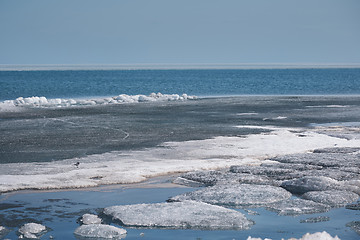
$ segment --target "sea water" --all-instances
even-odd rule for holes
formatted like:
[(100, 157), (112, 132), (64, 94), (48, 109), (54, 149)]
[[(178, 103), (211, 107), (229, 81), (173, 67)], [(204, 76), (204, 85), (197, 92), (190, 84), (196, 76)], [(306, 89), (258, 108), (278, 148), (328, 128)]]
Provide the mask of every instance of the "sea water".
[[(58, 189), (90, 187), (112, 184), (141, 182), (151, 177), (188, 171), (225, 168), (234, 165), (258, 165), (269, 157), (286, 154), (301, 153), (318, 148), (335, 147), (360, 147), (358, 126), (360, 111), (360, 68), (348, 69), (303, 69), (199, 70), (131, 70), (33, 71), (0, 71), (0, 165), (0, 192), (28, 189)], [(18, 227), (19, 217), (33, 218), (31, 207), (16, 215), (13, 211), (18, 207), (8, 209), (6, 203), (14, 204), (20, 199), (3, 196), (5, 214), (0, 225)], [(50, 209), (41, 221), (48, 224), (53, 228), (77, 225), (73, 221), (64, 225), (55, 226), (50, 218), (59, 219)], [(262, 229), (263, 237), (275, 237), (282, 234), (271, 232), (269, 226), (255, 225), (254, 229)], [(160, 234), (165, 239), (174, 232), (156, 230), (156, 234)], [(97, 206), (84, 206), (77, 213), (91, 211)], [(233, 232), (220, 232), (216, 236), (234, 237)], [(334, 226), (324, 224), (320, 230), (328, 229), (335, 233)], [(272, 215), (267, 213), (257, 220), (258, 224)], [(348, 229), (343, 226), (338, 232), (346, 236)], [(283, 231), (290, 237), (289, 226), (285, 225)], [(256, 232), (241, 233), (241, 238)], [(207, 237), (212, 233), (202, 233), (198, 236)], [(153, 201), (143, 195), (144, 201)], [(299, 230), (296, 236), (306, 232)], [(75, 214), (70, 209), (66, 214)], [(166, 201), (163, 197), (155, 201)], [(14, 216), (12, 221), (6, 216)], [(104, 198), (107, 193), (100, 193)], [(180, 231), (186, 235), (190, 232)], [(107, 207), (100, 204), (96, 207)], [(36, 214), (41, 215), (36, 209)]]
[(0, 71), (0, 101), (13, 99), (21, 97), (43, 96), (47, 98), (87, 98), (97, 96), (115, 96), (121, 94), (135, 95), (140, 94), (149, 94), (153, 92), (172, 93), (202, 96), (256, 95), (305, 95), (360, 94), (360, 84), (359, 80), (360, 68), (334, 69), (232, 69), (223, 70), (219, 69), (185, 70), (91, 70), (45, 71)]

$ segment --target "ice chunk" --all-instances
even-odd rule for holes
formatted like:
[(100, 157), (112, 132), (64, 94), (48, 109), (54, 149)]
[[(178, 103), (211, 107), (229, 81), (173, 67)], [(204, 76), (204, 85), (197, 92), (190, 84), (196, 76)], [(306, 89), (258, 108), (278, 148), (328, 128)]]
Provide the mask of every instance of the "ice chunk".
[(291, 199), (287, 200), (267, 205), (267, 209), (277, 212), (280, 215), (298, 215), (315, 213), (324, 212), (330, 210), (330, 206), (323, 204), (314, 202), (309, 200), (299, 199)]
[(36, 223), (28, 223), (24, 225), (19, 229), (19, 233), (21, 233), (25, 238), (36, 239), (40, 237), (46, 230), (46, 227), (40, 224)]
[(121, 239), (126, 237), (126, 235), (127, 231), (124, 229), (108, 225), (102, 224), (91, 224), (89, 225), (83, 225), (79, 227), (75, 230), (74, 234), (83, 238), (90, 238), (103, 239), (101, 238), (110, 239)]
[(328, 177), (318, 176), (320, 177), (312, 176), (306, 176), (301, 178), (292, 180), (285, 181), (281, 184), (281, 188), (282, 187), (293, 193), (298, 194), (302, 194), (311, 191), (322, 191), (334, 189), (340, 189), (342, 185), (338, 181)]
[(244, 229), (249, 229), (253, 224), (253, 222), (249, 220), (241, 213), (237, 211), (204, 203), (192, 201), (183, 201), (185, 202), (161, 203), (114, 206), (105, 208), (104, 213), (113, 217), (113, 219), (119, 220), (124, 226), (141, 227), (153, 227), (177, 229), (207, 229), (216, 230), (235, 229), (239, 230)]
[(81, 219), (80, 221), (84, 224), (86, 225), (93, 224), (101, 224), (102, 220), (96, 215), (92, 214), (84, 214)]
[(301, 196), (305, 199), (312, 200), (312, 201), (325, 204), (336, 207), (337, 206), (344, 206), (349, 203), (356, 201), (359, 197), (360, 196), (353, 192), (345, 191), (330, 190), (326, 191), (314, 191), (308, 192)]
[(205, 188), (192, 192), (187, 193), (170, 198), (169, 201), (179, 201), (192, 200), (204, 202), (212, 204), (228, 206), (234, 207), (249, 206), (261, 206), (266, 204), (280, 201), (285, 200), (291, 197), (291, 193), (279, 187), (264, 185), (236, 184), (224, 185), (226, 184), (222, 184), (209, 187)]

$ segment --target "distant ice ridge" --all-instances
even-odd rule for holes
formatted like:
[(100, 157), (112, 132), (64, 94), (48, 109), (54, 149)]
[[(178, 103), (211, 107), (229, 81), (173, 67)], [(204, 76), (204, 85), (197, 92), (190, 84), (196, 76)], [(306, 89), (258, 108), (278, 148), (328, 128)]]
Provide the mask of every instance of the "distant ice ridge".
[(64, 99), (60, 98), (52, 99), (48, 99), (45, 97), (40, 97), (36, 96), (30, 97), (20, 97), (14, 100), (7, 100), (0, 103), (0, 110), (8, 110), (15, 107), (25, 107), (23, 106), (32, 107), (59, 107), (82, 106), (89, 106), (98, 105), (115, 104), (126, 103), (145, 102), (168, 101), (176, 101), (193, 100), (198, 98), (195, 96), (190, 96), (186, 94), (179, 95), (175, 94), (152, 93), (149, 95), (130, 95), (122, 94), (114, 97), (93, 99)]

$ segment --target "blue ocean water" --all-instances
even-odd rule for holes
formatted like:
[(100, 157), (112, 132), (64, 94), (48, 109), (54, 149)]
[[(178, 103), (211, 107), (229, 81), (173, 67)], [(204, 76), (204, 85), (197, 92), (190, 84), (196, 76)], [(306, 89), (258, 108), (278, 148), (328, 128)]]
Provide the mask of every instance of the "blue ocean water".
[(67, 70), (57, 71), (53, 70), (41, 71), (0, 71), (0, 101), (14, 99), (18, 97), (44, 96), (48, 98), (77, 98), (101, 96), (115, 96), (121, 94), (133, 95), (138, 94), (148, 94), (155, 92), (180, 94), (185, 93), (200, 96), (258, 95), (360, 95), (360, 68), (329, 68), (327, 69), (246, 69), (222, 70), (214, 69), (192, 70)]

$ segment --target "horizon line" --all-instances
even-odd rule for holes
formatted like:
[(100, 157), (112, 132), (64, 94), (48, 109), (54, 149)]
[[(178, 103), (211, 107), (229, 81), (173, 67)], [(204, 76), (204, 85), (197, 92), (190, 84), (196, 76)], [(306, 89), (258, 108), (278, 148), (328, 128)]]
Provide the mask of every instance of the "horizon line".
[(130, 64), (0, 64), (0, 71), (26, 71), (57, 70), (189, 70), (224, 69), (289, 69), (308, 69), (314, 68), (318, 69), (325, 68), (360, 68), (360, 63), (138, 63), (134, 64), (128, 63)]

